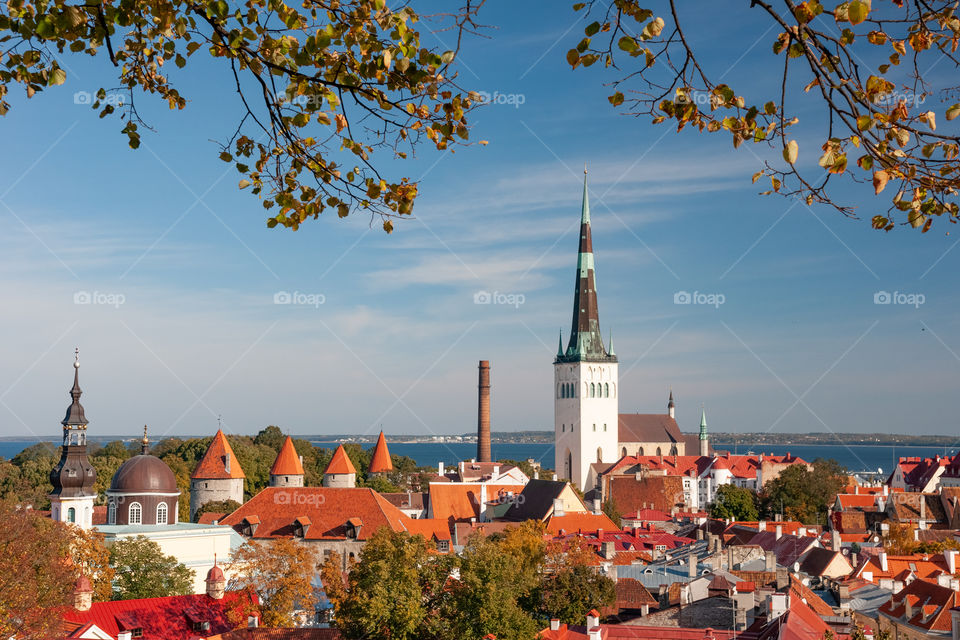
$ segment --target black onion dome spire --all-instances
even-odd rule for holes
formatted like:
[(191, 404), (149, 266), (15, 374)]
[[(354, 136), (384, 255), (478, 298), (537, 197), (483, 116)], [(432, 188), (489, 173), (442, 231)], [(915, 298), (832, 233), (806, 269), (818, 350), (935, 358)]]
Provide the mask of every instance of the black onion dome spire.
[(79, 360), (78, 349), (76, 349), (74, 366), (75, 372), (73, 386), (70, 392), (72, 403), (67, 409), (62, 425), (67, 426), (79, 426), (88, 424), (84, 414), (84, 410), (80, 402), (80, 398), (82, 394), (78, 379), (79, 365)]

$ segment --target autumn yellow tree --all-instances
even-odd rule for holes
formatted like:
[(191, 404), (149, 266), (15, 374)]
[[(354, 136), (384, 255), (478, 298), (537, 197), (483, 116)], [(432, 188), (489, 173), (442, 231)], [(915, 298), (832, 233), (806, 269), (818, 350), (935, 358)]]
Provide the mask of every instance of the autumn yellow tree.
[[(854, 207), (834, 197), (833, 186), (841, 177), (869, 184), (876, 195), (884, 192), (889, 201), (870, 217), (873, 228), (891, 230), (899, 223), (927, 231), (937, 216), (956, 224), (960, 210), (957, 199), (960, 182), (960, 140), (956, 126), (947, 124), (960, 114), (952, 81), (960, 64), (956, 53), (960, 39), (960, 23), (953, 0), (805, 0), (758, 0), (736, 5), (620, 0), (593, 0), (572, 5), (575, 11), (591, 14), (582, 39), (566, 55), (572, 68), (601, 64), (621, 72), (613, 82), (610, 104), (628, 114), (649, 116), (654, 124), (729, 136), (735, 148), (745, 143), (766, 144), (781, 152), (783, 162), (761, 162), (753, 182), (765, 176), (770, 184), (764, 193), (777, 193), (831, 206), (848, 217), (857, 215)], [(723, 21), (759, 16), (770, 32), (762, 47), (748, 47), (739, 60), (723, 61), (719, 71), (704, 50), (704, 40), (693, 35), (695, 20), (703, 20), (706, 10), (720, 13), (710, 38), (726, 38)], [(719, 72), (744, 59), (762, 61), (763, 56), (776, 56), (779, 67), (765, 94), (746, 95), (739, 87), (748, 83), (746, 75)], [(803, 149), (791, 131), (801, 106), (824, 124), (815, 147)], [(930, 73), (939, 64), (937, 76)]]
[(248, 589), (257, 595), (260, 601), (260, 610), (262, 625), (270, 627), (289, 627), (297, 625), (303, 612), (312, 619), (317, 598), (311, 581), (318, 568), (314, 552), (308, 546), (290, 538), (279, 538), (264, 541), (250, 540), (234, 551), (229, 564), (230, 578), (229, 589)]
[(312, 0), (308, 2), (199, 0), (103, 0), (93, 3), (40, 0), (12, 0), (0, 6), (0, 116), (11, 110), (10, 90), (18, 85), (28, 96), (68, 82), (66, 57), (91, 56), (114, 68), (120, 95), (101, 88), (85, 97), (99, 117), (117, 117), (132, 149), (140, 146), (142, 129), (149, 127), (137, 108), (147, 99), (157, 99), (174, 110), (187, 109), (189, 96), (181, 93), (173, 79), (194, 70), (194, 56), (209, 56), (235, 87), (235, 95), (224, 98), (225, 126), (210, 133), (220, 141), (213, 153), (237, 169), (240, 189), (249, 189), (269, 212), (268, 225), (296, 228), (306, 220), (331, 210), (341, 217), (358, 210), (381, 216), (386, 232), (392, 229), (392, 217), (410, 215), (419, 187), (407, 177), (386, 179), (378, 168), (384, 160), (407, 157), (423, 142), (441, 152), (468, 139), (466, 115), (479, 97), (457, 86), (454, 62), (462, 35), (475, 29), (474, 16), (482, 0), (466, 0), (460, 12), (433, 16), (455, 46), (449, 51), (422, 45), (419, 29), (422, 17), (404, 2), (389, 8), (384, 0)]
[(114, 569), (110, 563), (110, 550), (105, 546), (103, 534), (93, 529), (85, 530), (73, 526), (72, 530), (71, 555), (76, 571), (86, 576), (91, 580), (94, 590), (93, 601), (107, 601), (111, 599), (113, 590)]

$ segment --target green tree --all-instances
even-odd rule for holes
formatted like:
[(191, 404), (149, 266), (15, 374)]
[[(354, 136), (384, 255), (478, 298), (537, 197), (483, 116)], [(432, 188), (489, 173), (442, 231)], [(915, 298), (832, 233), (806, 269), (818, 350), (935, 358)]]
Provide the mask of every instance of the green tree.
[(616, 599), (615, 584), (613, 580), (599, 573), (591, 566), (581, 563), (563, 566), (560, 570), (546, 575), (541, 589), (542, 595), (542, 613), (549, 618), (557, 618), (568, 624), (582, 624), (588, 611), (595, 608), (600, 609), (613, 605)]
[(380, 493), (392, 493), (401, 492), (402, 488), (392, 482), (386, 477), (379, 474), (369, 476), (358, 486), (368, 487)]
[(421, 536), (380, 528), (367, 542), (359, 560), (349, 573), (347, 590), (335, 612), (340, 627), (346, 638), (390, 638), (394, 640), (410, 640), (424, 636), (425, 632), (441, 622), (435, 615), (452, 560), (449, 556), (431, 554), (432, 546)]
[(770, 515), (783, 511), (786, 518), (809, 524), (825, 523), (827, 511), (846, 482), (846, 471), (834, 460), (817, 459), (812, 464), (812, 470), (802, 465), (790, 465), (776, 478), (765, 485), (761, 499), (765, 511)]
[[(193, 72), (192, 55), (212, 56), (215, 67), (237, 87), (234, 102), (236, 123), (214, 152), (240, 172), (239, 188), (249, 188), (271, 214), (267, 225), (294, 228), (328, 210), (345, 217), (352, 209), (382, 215), (384, 230), (392, 230), (391, 218), (411, 214), (418, 187), (406, 177), (392, 182), (383, 178), (375, 163), (405, 157), (423, 143), (443, 151), (468, 139), (466, 115), (478, 95), (465, 93), (454, 83), (456, 51), (437, 50), (423, 45), (416, 24), (421, 18), (407, 5), (391, 10), (383, 0), (347, 0), (315, 4), (250, 2), (232, 7), (223, 0), (205, 0), (198, 4), (172, 0), (120, 2), (109, 0), (93, 4), (53, 4), (40, 0), (17, 1), (0, 14), (0, 41), (4, 41), (4, 64), (0, 71), (0, 116), (12, 107), (5, 99), (12, 86), (21, 85), (27, 96), (67, 82), (65, 57), (93, 56), (112, 64), (126, 100), (118, 107), (102, 87), (92, 97), (92, 107), (102, 117), (118, 115), (131, 148), (138, 148), (143, 121), (136, 106), (146, 96), (181, 111), (189, 102), (171, 80)], [(459, 44), (463, 32), (473, 29), (474, 2), (468, 1), (462, 13), (433, 16), (456, 32), (448, 37)]]
[[(930, 74), (933, 65), (944, 61), (956, 71), (960, 60), (953, 54), (960, 31), (953, 1), (907, 2), (758, 0), (724, 13), (726, 18), (755, 22), (758, 32), (769, 24), (767, 45), (748, 50), (735, 61), (758, 59), (776, 68), (766, 71), (783, 80), (770, 85), (769, 93), (746, 97), (735, 88), (753, 80), (745, 73), (730, 73), (738, 64), (708, 59), (694, 33), (703, 14), (698, 4), (668, 0), (661, 16), (644, 0), (593, 0), (574, 4), (574, 10), (591, 13), (597, 20), (587, 20), (583, 38), (566, 56), (572, 68), (591, 66), (599, 62), (618, 71), (608, 101), (627, 114), (651, 116), (653, 124), (729, 136), (735, 148), (745, 142), (766, 145), (782, 152), (783, 162), (765, 161), (752, 180), (767, 176), (771, 185), (768, 191), (830, 206), (846, 216), (855, 216), (855, 207), (834, 200), (832, 186), (842, 177), (870, 185), (878, 196), (891, 181), (893, 198), (871, 218), (873, 228), (890, 230), (898, 223), (929, 230), (934, 216), (945, 216), (954, 223), (960, 215), (956, 192), (960, 184), (960, 140), (955, 129), (937, 130), (937, 119), (949, 121), (960, 115), (960, 104), (948, 104), (955, 97), (949, 74)], [(801, 110), (819, 123), (818, 141), (803, 151), (790, 130)]]
[(602, 512), (610, 518), (615, 523), (619, 526), (621, 522), (622, 516), (612, 496), (605, 501), (601, 505)]
[(444, 612), (454, 636), (461, 638), (482, 638), (491, 633), (501, 640), (524, 640), (535, 637), (540, 624), (520, 604), (530, 592), (536, 583), (536, 574), (531, 575), (507, 550), (494, 539), (479, 535), (471, 537), (460, 558), (459, 579), (451, 584), (449, 597), (444, 603)]
[(285, 436), (280, 428), (276, 426), (270, 425), (261, 430), (254, 438), (254, 444), (269, 446), (278, 453), (285, 440)]
[(210, 512), (228, 515), (242, 506), (234, 500), (228, 499), (229, 500), (211, 501), (205, 503), (199, 507), (195, 515), (195, 522), (199, 522), (199, 517), (204, 513)]
[(250, 589), (259, 596), (262, 625), (269, 627), (290, 627), (296, 624), (298, 611), (306, 611), (312, 614), (316, 603), (316, 597), (311, 581), (317, 570), (317, 562), (313, 549), (292, 539), (279, 538), (265, 542), (249, 540), (234, 551), (229, 567), (232, 575), (229, 585), (231, 589)]
[(160, 597), (193, 593), (194, 571), (179, 562), (172, 556), (164, 555), (158, 544), (143, 536), (118, 540), (110, 548), (110, 563), (115, 572), (113, 599), (118, 600)]
[(740, 487), (730, 484), (719, 486), (714, 502), (710, 507), (710, 513), (712, 517), (720, 519), (735, 519), (739, 521), (755, 521), (759, 520), (758, 505), (758, 496), (752, 491), (744, 487)]

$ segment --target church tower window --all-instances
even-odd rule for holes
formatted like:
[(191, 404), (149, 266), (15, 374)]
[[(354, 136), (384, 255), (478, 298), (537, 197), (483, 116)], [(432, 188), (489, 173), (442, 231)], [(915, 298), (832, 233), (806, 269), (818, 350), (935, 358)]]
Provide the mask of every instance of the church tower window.
[(116, 525), (116, 503), (111, 501), (108, 506), (108, 525)]
[(609, 398), (610, 394), (609, 383), (604, 383), (604, 397)]
[(76, 511), (74, 507), (69, 507), (67, 511), (67, 522), (72, 523), (76, 523)]

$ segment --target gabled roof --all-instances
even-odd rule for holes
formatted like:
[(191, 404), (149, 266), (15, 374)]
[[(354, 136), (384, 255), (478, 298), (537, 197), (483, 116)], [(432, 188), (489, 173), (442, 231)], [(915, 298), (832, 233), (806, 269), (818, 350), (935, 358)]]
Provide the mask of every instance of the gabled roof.
[(414, 535), (418, 534), (423, 536), (426, 540), (443, 541), (451, 541), (451, 532), (447, 521), (438, 519), (423, 518), (421, 519), (410, 519), (404, 522), (407, 531)]
[(822, 638), (830, 628), (818, 614), (800, 598), (793, 597), (789, 599), (789, 608), (783, 615), (767, 622), (758, 635), (760, 640), (808, 640)]
[(355, 474), (356, 470), (345, 450), (341, 443), (335, 451), (331, 460), (324, 472), (324, 475), (333, 474)]
[(638, 442), (653, 443), (662, 442), (679, 443), (685, 440), (675, 419), (666, 414), (636, 414), (619, 414), (619, 422), (618, 441), (622, 443)]
[(591, 513), (569, 513), (561, 516), (551, 515), (547, 521), (546, 529), (548, 533), (555, 536), (562, 533), (566, 534), (584, 531), (596, 531), (600, 529), (606, 531), (619, 531), (619, 527), (609, 517), (604, 514), (595, 515)]
[(387, 443), (383, 432), (381, 429), (372, 457), (369, 470), (370, 473), (378, 473), (389, 472), (393, 470), (391, 458), (387, 447)]
[(206, 452), (191, 476), (192, 479), (244, 479), (245, 475), (224, 433), (219, 428)]
[(921, 579), (934, 579), (942, 573), (949, 573), (947, 564), (943, 554), (929, 555), (924, 554), (902, 555), (887, 555), (887, 571), (882, 571), (881, 562), (878, 554), (865, 557), (857, 568), (855, 575), (862, 578), (864, 571), (872, 573), (872, 582), (878, 583), (881, 578), (894, 578), (900, 574), (908, 575), (911, 573)]
[(488, 503), (498, 500), (508, 500), (507, 495), (511, 493), (517, 497), (525, 487), (521, 485), (494, 485), (479, 483), (429, 483), (429, 501), (432, 517), (450, 522), (459, 522), (468, 521), (472, 518), (479, 519), (486, 507), (483, 503), (483, 493)]
[(566, 482), (537, 479), (531, 479), (522, 489), (520, 493), (521, 498), (514, 502), (504, 515), (505, 519), (521, 521), (530, 519), (541, 520), (545, 519), (553, 506), (555, 499), (559, 498), (567, 486)]
[(800, 570), (808, 575), (820, 577), (824, 575), (830, 565), (836, 561), (840, 562), (847, 575), (853, 571), (853, 567), (842, 553), (823, 548), (812, 548), (807, 554), (801, 563)]
[(94, 602), (88, 611), (81, 611), (71, 608), (64, 609), (62, 615), (64, 621), (79, 630), (85, 628), (74, 626), (94, 624), (115, 639), (121, 631), (141, 628), (143, 640), (186, 640), (197, 637), (197, 632), (192, 629), (192, 621), (209, 622), (210, 628), (205, 634), (213, 635), (229, 631), (237, 626), (236, 622), (231, 622), (229, 614), (235, 607), (244, 603), (256, 604), (256, 596), (250, 596), (247, 592), (231, 591), (226, 593), (223, 599), (217, 600), (203, 594), (101, 602)]
[(304, 540), (341, 540), (347, 538), (348, 524), (351, 520), (361, 525), (356, 539), (361, 541), (369, 539), (378, 528), (385, 526), (394, 531), (404, 531), (411, 519), (370, 488), (292, 487), (269, 487), (264, 489), (231, 514), (221, 520), (219, 524), (228, 525), (243, 534), (243, 522), (258, 523), (252, 538), (267, 538), (294, 537), (297, 531), (296, 520), (306, 518), (310, 525), (303, 534)]
[(949, 633), (951, 629), (951, 620), (950, 609), (957, 605), (956, 593), (950, 588), (919, 578), (891, 597), (890, 601), (882, 605), (879, 610), (883, 614), (907, 623), (919, 629)]
[(294, 446), (292, 438), (288, 435), (285, 440), (270, 471), (270, 475), (304, 475), (304, 470), (298, 454)]

